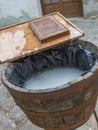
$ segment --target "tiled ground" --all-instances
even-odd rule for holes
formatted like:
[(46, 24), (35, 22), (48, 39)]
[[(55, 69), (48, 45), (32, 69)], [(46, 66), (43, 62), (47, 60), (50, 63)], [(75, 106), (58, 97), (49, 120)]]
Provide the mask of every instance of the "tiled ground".
[[(44, 129), (39, 128), (31, 123), (26, 117), (25, 115), (15, 103), (12, 97), (9, 93), (8, 91), (1, 82), (1, 79), (0, 81), (0, 130), (42, 130)], [(98, 44), (98, 19), (85, 19), (79, 18), (81, 19), (73, 19), (72, 22), (76, 24), (79, 27), (86, 32), (86, 34), (84, 38), (82, 38), (82, 39), (94, 42), (96, 44)], [(86, 124), (85, 124), (81, 127), (76, 130), (98, 130), (98, 124), (94, 115), (94, 113)], [(1, 76), (1, 70), (4, 69), (5, 65), (4, 63), (4, 65), (0, 65), (0, 78)], [(96, 114), (98, 118), (98, 104), (97, 102), (96, 109)]]

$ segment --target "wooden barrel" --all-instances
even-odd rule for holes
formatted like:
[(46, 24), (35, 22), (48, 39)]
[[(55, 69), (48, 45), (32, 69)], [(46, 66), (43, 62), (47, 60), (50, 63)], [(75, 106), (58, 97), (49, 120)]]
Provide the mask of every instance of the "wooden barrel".
[[(94, 111), (98, 94), (98, 63), (96, 63), (92, 69), (86, 74), (76, 79), (56, 88), (40, 90), (29, 90), (15, 86), (8, 82), (7, 77), (11, 69), (11, 65), (8, 66), (2, 73), (2, 81), (5, 85), (13, 97), (16, 103), (24, 112), (30, 121), (37, 125), (38, 126), (46, 129), (47, 130), (68, 130), (76, 128), (80, 126), (86, 122)], [(89, 48), (98, 55), (98, 51), (96, 46), (91, 43), (85, 42), (80, 40), (76, 43), (81, 44), (86, 48), (90, 49)], [(73, 44), (77, 44), (74, 42), (70, 43)]]

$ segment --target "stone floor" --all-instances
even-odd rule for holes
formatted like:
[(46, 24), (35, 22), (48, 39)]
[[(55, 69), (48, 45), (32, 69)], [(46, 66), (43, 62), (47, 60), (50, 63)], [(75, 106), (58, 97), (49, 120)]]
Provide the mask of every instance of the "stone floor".
[[(33, 124), (27, 119), (25, 115), (15, 103), (12, 97), (9, 93), (8, 91), (1, 82), (1, 79), (0, 81), (0, 130), (44, 130), (40, 128), (39, 128)], [(95, 44), (98, 44), (98, 19), (86, 19), (80, 18), (78, 19), (72, 19), (70, 20), (74, 23), (85, 32), (85, 36), (82, 39), (84, 40), (91, 41)], [(79, 130), (98, 130), (98, 123), (96, 119), (94, 114), (93, 114), (87, 123), (82, 126), (82, 127), (76, 129)], [(0, 78), (1, 76), (1, 70), (5, 68), (6, 64), (2, 64), (4, 65), (0, 65)], [(96, 114), (98, 118), (98, 104), (97, 102), (96, 109)]]

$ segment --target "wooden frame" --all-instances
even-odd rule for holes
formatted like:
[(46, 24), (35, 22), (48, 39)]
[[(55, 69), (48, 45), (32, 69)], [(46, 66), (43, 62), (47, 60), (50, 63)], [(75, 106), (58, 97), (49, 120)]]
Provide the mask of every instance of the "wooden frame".
[[(45, 9), (45, 6), (47, 8), (48, 6), (51, 6), (52, 7), (52, 4), (54, 6), (54, 5), (58, 5), (59, 6), (58, 9), (52, 9), (55, 10), (55, 13), (56, 11), (60, 12), (61, 14), (64, 15), (65, 17), (71, 17), (71, 16), (73, 17), (80, 17), (80, 16), (83, 16), (85, 14), (83, 13), (83, 0), (77, 0), (77, 1), (69, 0), (69, 1), (58, 0), (58, 2), (54, 2), (54, 3), (48, 3), (44, 5), (43, 0), (40, 0), (40, 3), (41, 3), (42, 12), (44, 16), (45, 14), (48, 14), (48, 13), (53, 13), (53, 11), (49, 11), (49, 12), (47, 12), (45, 11), (46, 9)], [(72, 16), (73, 15), (73, 13), (72, 14), (67, 14), (67, 12), (66, 12), (66, 8), (63, 6), (66, 5), (68, 3), (68, 5), (71, 4), (72, 1), (74, 5), (74, 3), (78, 2), (80, 5), (79, 7), (76, 8), (80, 8), (78, 10), (79, 13), (78, 14), (76, 13), (76, 14), (74, 14), (74, 16)], [(64, 4), (64, 3), (66, 3)], [(74, 10), (74, 8), (73, 9)], [(69, 9), (69, 8), (68, 9)], [(70, 10), (69, 10), (70, 11)], [(66, 12), (66, 13), (65, 12)], [(75, 13), (75, 12), (74, 13)]]
[[(32, 19), (32, 20), (21, 23), (16, 24), (9, 26), (0, 29), (0, 37), (3, 33), (3, 35), (7, 32), (11, 33), (12, 34), (18, 31), (18, 30), (22, 30), (24, 32), (25, 36), (24, 36), (26, 40), (26, 44), (25, 45), (19, 54), (15, 55), (11, 52), (11, 48), (7, 50), (7, 47), (5, 51), (5, 43), (1, 45), (0, 43), (0, 48), (4, 48), (0, 50), (0, 57), (2, 54), (2, 58), (0, 58), (0, 63), (8, 62), (11, 61), (22, 58), (26, 56), (28, 56), (35, 53), (46, 50), (50, 48), (52, 48), (63, 43), (65, 43), (79, 38), (80, 36), (81, 38), (84, 34), (83, 31), (82, 31), (77, 27), (73, 24), (67, 19), (59, 13), (57, 12), (56, 12), (48, 15), (47, 15), (34, 19)], [(29, 26), (29, 24), (31, 21), (39, 19), (43, 17), (47, 17), (48, 16), (52, 16), (59, 22), (64, 26), (69, 29), (70, 33), (70, 34), (54, 39), (50, 41), (47, 41), (43, 44), (41, 44), (41, 42), (39, 40), (34, 34)], [(20, 48), (21, 42), (19, 46), (19, 43), (17, 48), (15, 45), (16, 51), (15, 49), (14, 53)], [(11, 58), (9, 54), (9, 53), (10, 51), (11, 56)], [(10, 47), (10, 42), (9, 45)]]
[(52, 40), (59, 37), (69, 34), (71, 32), (68, 30), (69, 29), (65, 27), (52, 16), (46, 16), (48, 17), (39, 18), (41, 19), (33, 20), (32, 23), (31, 21), (29, 25), (32, 30), (34, 33), (42, 43), (46, 42), (47, 41)]

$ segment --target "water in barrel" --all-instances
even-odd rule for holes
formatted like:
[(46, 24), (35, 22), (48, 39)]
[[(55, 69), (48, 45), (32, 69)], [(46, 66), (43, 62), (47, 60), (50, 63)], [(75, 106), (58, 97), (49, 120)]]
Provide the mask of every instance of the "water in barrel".
[(45, 71), (40, 72), (36, 73), (33, 74), (29, 79), (25, 81), (24, 87), (28, 89), (43, 89), (54, 88), (61, 85), (68, 83), (70, 81), (75, 79), (79, 77), (86, 72), (78, 68), (66, 67), (53, 67), (55, 68), (45, 70)]

